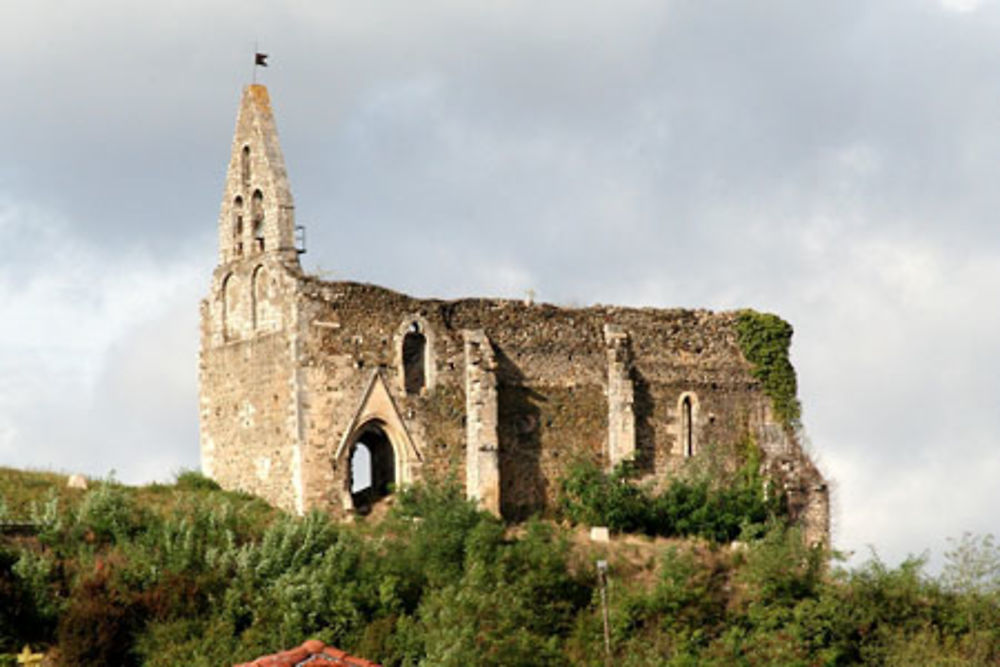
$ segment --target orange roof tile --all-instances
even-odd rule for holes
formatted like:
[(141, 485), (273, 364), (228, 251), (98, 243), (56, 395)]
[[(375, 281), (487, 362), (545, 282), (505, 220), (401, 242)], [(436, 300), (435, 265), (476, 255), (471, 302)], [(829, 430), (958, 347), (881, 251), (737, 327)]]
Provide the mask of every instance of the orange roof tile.
[(260, 657), (250, 662), (234, 665), (234, 667), (297, 667), (301, 666), (324, 667), (342, 666), (347, 667), (381, 667), (378, 664), (365, 659), (350, 655), (343, 651), (334, 647), (325, 645), (321, 640), (308, 640), (300, 646), (276, 654)]

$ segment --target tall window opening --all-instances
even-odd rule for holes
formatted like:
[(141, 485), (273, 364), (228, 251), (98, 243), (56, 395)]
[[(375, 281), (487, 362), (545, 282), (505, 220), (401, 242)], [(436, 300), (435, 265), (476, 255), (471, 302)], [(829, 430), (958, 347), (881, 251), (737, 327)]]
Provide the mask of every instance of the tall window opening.
[(263, 195), (261, 189), (257, 189), (253, 191), (251, 206), (252, 226), (253, 242), (255, 251), (260, 252), (265, 251), (264, 238), (264, 218)]
[(402, 354), (405, 390), (407, 394), (418, 394), (426, 385), (425, 359), (426, 355), (426, 338), (420, 330), (419, 325), (414, 322), (404, 336), (402, 344)]
[(371, 424), (363, 430), (350, 450), (350, 487), (352, 502), (356, 511), (362, 514), (369, 513), (375, 503), (390, 494), (396, 481), (395, 472), (395, 455), (389, 438), (378, 424)]
[(252, 324), (255, 331), (264, 324), (264, 311), (267, 299), (266, 282), (266, 272), (263, 266), (259, 266), (254, 269), (251, 278), (251, 298)]
[(241, 170), (241, 179), (244, 186), (249, 185), (251, 175), (250, 168), (250, 147), (245, 145), (242, 149), (241, 154), (241, 160), (240, 164)]
[(685, 457), (692, 457), (694, 453), (693, 421), (693, 408), (691, 396), (684, 396), (681, 405), (681, 441), (683, 452)]
[(241, 196), (237, 196), (234, 201), (233, 206), (233, 251), (236, 256), (242, 255), (243, 249), (243, 200)]
[(230, 337), (231, 315), (231, 309), (233, 308), (232, 281), (232, 275), (230, 274), (223, 279), (221, 287), (221, 309), (222, 329), (223, 339), (227, 341)]

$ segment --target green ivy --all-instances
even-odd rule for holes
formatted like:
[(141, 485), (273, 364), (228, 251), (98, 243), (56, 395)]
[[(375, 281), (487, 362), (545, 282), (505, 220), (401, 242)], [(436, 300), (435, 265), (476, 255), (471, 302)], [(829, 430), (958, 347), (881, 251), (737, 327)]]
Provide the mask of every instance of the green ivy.
[(793, 331), (792, 326), (776, 315), (746, 309), (738, 313), (736, 326), (739, 344), (744, 356), (753, 366), (752, 374), (762, 382), (765, 393), (770, 397), (776, 415), (786, 427), (795, 428), (799, 426), (801, 406), (797, 396), (797, 384), (795, 371), (789, 359), (789, 348)]

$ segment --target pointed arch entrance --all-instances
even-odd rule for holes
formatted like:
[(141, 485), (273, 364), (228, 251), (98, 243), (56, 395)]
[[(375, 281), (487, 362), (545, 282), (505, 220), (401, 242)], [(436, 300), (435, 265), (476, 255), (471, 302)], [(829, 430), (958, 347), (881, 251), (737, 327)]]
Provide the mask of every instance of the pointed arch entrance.
[(367, 514), (374, 504), (391, 493), (397, 484), (397, 459), (395, 450), (383, 424), (375, 419), (362, 426), (354, 437), (349, 449), (349, 468), (348, 481), (353, 509), (360, 514)]
[(339, 480), (338, 489), (344, 511), (365, 513), (376, 503), (391, 493), (393, 489), (410, 483), (419, 477), (419, 471), (423, 458), (410, 436), (380, 372), (376, 370), (372, 374), (366, 389), (361, 395), (359, 406), (346, 428), (332, 459)]

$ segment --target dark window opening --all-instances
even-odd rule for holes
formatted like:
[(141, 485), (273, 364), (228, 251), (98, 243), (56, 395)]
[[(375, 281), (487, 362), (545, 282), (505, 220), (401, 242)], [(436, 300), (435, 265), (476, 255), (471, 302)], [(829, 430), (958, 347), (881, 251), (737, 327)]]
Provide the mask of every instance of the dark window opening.
[(693, 441), (693, 427), (692, 402), (690, 396), (685, 396), (682, 401), (681, 430), (683, 451), (685, 457), (692, 457), (694, 452)]
[(265, 250), (264, 237), (264, 219), (263, 196), (262, 191), (258, 189), (253, 192), (251, 205), (252, 225), (252, 230), (254, 247), (257, 252), (261, 252)]
[(402, 347), (402, 354), (405, 390), (407, 394), (419, 394), (426, 384), (425, 367), (426, 339), (415, 323), (404, 337)]
[(237, 196), (234, 201), (233, 210), (234, 214), (233, 235), (233, 244), (235, 255), (241, 255), (243, 250), (243, 212), (242, 214), (243, 201), (242, 197)]
[(350, 459), (350, 487), (352, 502), (356, 511), (362, 515), (370, 512), (374, 504), (391, 493), (395, 482), (395, 458), (392, 446), (385, 432), (376, 425), (370, 425), (358, 438), (351, 450)]
[(244, 146), (241, 153), (241, 178), (244, 186), (248, 185), (250, 181), (250, 150), (249, 146)]

